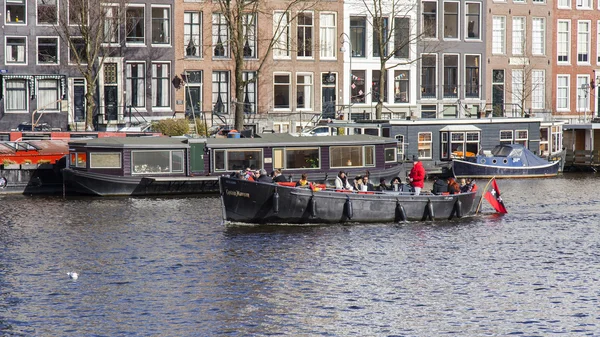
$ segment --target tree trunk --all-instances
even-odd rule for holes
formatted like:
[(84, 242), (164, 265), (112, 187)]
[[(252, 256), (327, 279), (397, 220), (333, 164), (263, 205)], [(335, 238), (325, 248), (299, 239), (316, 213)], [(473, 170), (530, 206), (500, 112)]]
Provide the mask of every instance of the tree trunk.
[(95, 108), (94, 94), (96, 87), (96, 85), (94, 81), (86, 76), (86, 95), (85, 93), (86, 101), (85, 103), (86, 107), (86, 112), (85, 127), (86, 131), (94, 131), (93, 120), (93, 115)]
[[(236, 100), (235, 109), (235, 119), (234, 128), (239, 131), (242, 131), (244, 128), (244, 100), (243, 102), (244, 94), (243, 67), (243, 65), (237, 65), (238, 61), (236, 56), (235, 81), (235, 96)], [(243, 61), (239, 62), (243, 64)]]
[(379, 78), (379, 96), (378, 101), (376, 105), (376, 119), (379, 120), (382, 118), (383, 103), (385, 94), (385, 88), (387, 85), (387, 83), (385, 83), (385, 74), (386, 69), (385, 66), (385, 62), (381, 63)]

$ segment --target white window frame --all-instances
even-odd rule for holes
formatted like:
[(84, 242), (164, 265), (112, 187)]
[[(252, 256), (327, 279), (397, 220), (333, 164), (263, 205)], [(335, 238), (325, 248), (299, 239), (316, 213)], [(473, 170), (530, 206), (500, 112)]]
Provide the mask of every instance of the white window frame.
[[(524, 129), (525, 130), (515, 130), (514, 135), (514, 143), (516, 144), (520, 144), (527, 148), (528, 144), (528, 130)], [(524, 134), (524, 137), (521, 136)]]
[[(516, 104), (526, 103), (522, 102), (523, 98), (524, 82), (524, 73), (523, 69), (512, 69), (511, 76), (512, 98), (511, 98), (513, 106)], [(522, 108), (525, 109), (524, 105)]]
[(578, 74), (577, 77), (576, 98), (577, 96), (576, 112), (578, 113), (582, 112), (586, 112), (590, 110), (590, 88), (586, 90), (582, 89), (582, 85), (590, 83), (589, 75)]
[[(8, 8), (7, 10), (7, 5), (8, 5), (6, 0), (3, 1), (5, 5), (3, 9), (4, 10), (3, 15), (6, 17), (2, 20), (4, 20), (4, 24), (9, 25), (13, 25), (26, 26), (28, 23), (29, 18), (27, 12), (28, 14), (28, 0), (23, 0), (24, 6), (25, 7), (24, 14), (25, 12), (24, 19), (19, 17), (19, 21), (16, 21), (17, 17), (15, 16), (13, 20), (12, 14), (10, 18), (9, 17), (7, 14)], [(37, 22), (37, 18), (36, 16), (36, 20)], [(10, 19), (10, 21), (6, 21), (9, 20)]]
[[(276, 111), (290, 111), (294, 105), (293, 103), (292, 88), (293, 84), (292, 79), (292, 73), (290, 72), (274, 72), (273, 75), (273, 110)], [(288, 78), (288, 91), (289, 107), (287, 108), (279, 107), (275, 107), (275, 103), (276, 99), (275, 94), (275, 86), (278, 85), (283, 85), (283, 83), (276, 83), (275, 81), (275, 77), (277, 76), (287, 76)]]
[[(217, 12), (213, 12), (211, 15), (211, 59), (227, 59), (231, 57), (230, 42), (230, 28), (225, 17), (223, 13)], [(223, 42), (221, 38), (221, 44), (224, 49), (224, 54), (221, 56), (216, 56), (214, 52), (220, 37), (225, 37)], [(225, 29), (224, 36), (220, 29), (223, 25)]]
[[(143, 12), (142, 16), (144, 20), (144, 26), (143, 24), (144, 29), (143, 31), (144, 33), (142, 42), (132, 41), (134, 42), (128, 41), (127, 31), (125, 31), (125, 43), (127, 47), (146, 47), (147, 34), (146, 29), (147, 26), (146, 9), (144, 4), (128, 4), (125, 8), (125, 21), (127, 22), (128, 21), (127, 10), (131, 8), (142, 8)], [(127, 27), (127, 23), (126, 24)]]
[(248, 56), (244, 55), (244, 59), (257, 59), (258, 55), (258, 48), (257, 27), (258, 13), (245, 13), (242, 18), (242, 27), (244, 39), (244, 47), (247, 42), (252, 51), (252, 55)]
[[(587, 20), (578, 20), (577, 23), (577, 64), (589, 65), (591, 61), (591, 52), (590, 48), (591, 44), (591, 21)], [(580, 55), (583, 58), (587, 58), (587, 60), (580, 60)]]
[(39, 3), (37, 2), (40, 0), (36, 0), (36, 25), (39, 26), (53, 26), (58, 25), (60, 21), (59, 12), (60, 12), (59, 8), (60, 4), (60, 0), (56, 0), (56, 14), (55, 12), (56, 18), (56, 22), (55, 24), (47, 23), (39, 23), (38, 19), (39, 15), (38, 7)]
[[(124, 75), (125, 85), (125, 104), (128, 108), (130, 105), (137, 111), (142, 111), (142, 112), (146, 111), (147, 97), (147, 76), (148, 72), (147, 63), (144, 61), (136, 61), (133, 60), (125, 62), (125, 71)], [(129, 67), (133, 64), (142, 64), (144, 68), (143, 75), (144, 75), (143, 80), (143, 84), (144, 92), (142, 93), (143, 103), (141, 106), (131, 105), (131, 93), (129, 88), (130, 84), (129, 82), (132, 77), (129, 74)]]
[[(433, 40), (438, 39), (439, 17), (439, 3), (435, 0), (436, 1), (430, 0), (424, 0), (422, 1), (423, 7), (421, 7), (421, 27), (422, 38), (428, 40)], [(425, 13), (424, 11), (424, 7), (425, 3), (434, 3), (436, 7), (435, 10), (435, 17), (436, 23), (434, 29), (433, 36), (429, 36), (425, 33), (425, 29), (424, 24), (425, 22), (423, 14)]]
[[(26, 36), (5, 36), (4, 53), (5, 65), (20, 66), (27, 66), (28, 64), (28, 54), (29, 50), (28, 45), (28, 37)], [(9, 54), (8, 49), (8, 44), (7, 40), (10, 39), (24, 39), (24, 61), (22, 62), (9, 62), (9, 60), (7, 56)]]
[[(66, 0), (67, 2), (66, 18), (69, 26), (79, 26), (79, 25), (83, 26), (85, 24), (83, 23), (79, 23), (77, 22), (73, 23), (71, 22), (70, 11), (70, 0)], [(89, 13), (87, 13), (88, 15), (85, 19), (86, 22), (84, 23), (86, 24), (89, 23)]]
[[(317, 170), (321, 169), (321, 151), (320, 147), (287, 147), (289, 148), (282, 147), (273, 148), (273, 157), (275, 157), (275, 152), (280, 151), (282, 157), (283, 167), (273, 167), (285, 170)], [(318, 163), (319, 163), (317, 167), (293, 168), (288, 168), (287, 157), (287, 151), (292, 151), (295, 150), (317, 150), (318, 156)], [(274, 123), (274, 126), (279, 125), (277, 126), (285, 125), (281, 123)], [(273, 164), (275, 164), (275, 158), (273, 158)], [(289, 125), (290, 124), (284, 124)]]
[(500, 130), (499, 133), (499, 143), (502, 144), (513, 144), (514, 136), (514, 131), (512, 130)]
[(504, 55), (506, 52), (506, 16), (493, 16), (492, 41), (492, 55)]
[[(556, 100), (557, 111), (561, 111), (565, 112), (570, 111), (570, 75), (566, 74), (558, 74), (557, 77), (557, 102)], [(560, 103), (562, 99), (566, 102), (563, 107)], [(564, 83), (565, 84), (561, 83), (561, 79), (564, 79)], [(561, 96), (561, 92), (564, 92), (564, 96), (565, 97)]]
[[(353, 165), (333, 166), (329, 167), (333, 169), (342, 168), (349, 168), (372, 167), (376, 167), (376, 154), (374, 145), (340, 145), (338, 146), (329, 146), (329, 158), (332, 158), (332, 150), (339, 148), (351, 148), (360, 147), (362, 152), (362, 165)], [(367, 148), (372, 149), (373, 157), (373, 163), (366, 165), (366, 156)], [(331, 159), (330, 162), (331, 164)]]
[[(314, 79), (314, 74), (309, 72), (297, 72), (295, 77), (296, 91), (295, 89), (296, 96), (294, 101), (296, 102), (295, 106), (298, 111), (309, 111), (314, 110), (314, 94), (315, 90)], [(304, 107), (302, 108), (299, 107), (298, 95), (298, 91), (300, 87), (304, 87), (304, 94), (308, 89), (308, 99), (304, 98)], [(300, 76), (306, 78), (307, 76), (310, 80), (310, 83), (298, 83), (298, 77)]]
[[(557, 20), (557, 58), (556, 60), (557, 64), (567, 65), (571, 63), (571, 20)], [(560, 31), (561, 24), (566, 24), (566, 31)], [(565, 61), (558, 58), (564, 57), (566, 56), (567, 60)], [(563, 54), (566, 50), (566, 55)], [(561, 45), (564, 45), (562, 49)]]
[(52, 81), (57, 85), (53, 90), (56, 94), (56, 99), (52, 101), (57, 101), (61, 98), (61, 88), (60, 79), (56, 78), (38, 78), (35, 83), (36, 87), (36, 103), (38, 103), (36, 108), (41, 111), (43, 109), (44, 113), (59, 113), (61, 108), (59, 102), (54, 103), (56, 108), (52, 109), (51, 107), (44, 109), (46, 105), (53, 102), (46, 102), (45, 104), (40, 103), (40, 95), (41, 97), (39, 83), (41, 81)]
[[(2, 85), (4, 93), (2, 101), (4, 105), (4, 112), (8, 114), (15, 114), (22, 113), (29, 114), (30, 100), (30, 84), (28, 79), (22, 78), (12, 78), (8, 79), (4, 78), (2, 80)], [(25, 108), (20, 110), (8, 110), (7, 107), (8, 99), (8, 91), (7, 82), (10, 81), (23, 81), (25, 85), (24, 84), (25, 95), (24, 100), (25, 104)]]
[(546, 46), (546, 19), (541, 17), (533, 17), (532, 20), (532, 41), (531, 45), (532, 51), (532, 55), (541, 56), (545, 56)]
[[(319, 15), (320, 47), (320, 59), (328, 59), (335, 60), (337, 57), (337, 12), (320, 12)], [(325, 18), (331, 17), (329, 16), (333, 16), (333, 25), (331, 26), (326, 25), (327, 21)]]
[[(118, 169), (122, 168), (122, 153), (120, 152), (90, 152), (89, 155), (90, 169)], [(93, 159), (94, 155), (118, 155), (119, 159), (119, 165), (117, 166), (94, 166), (93, 163)]]
[(561, 9), (571, 9), (572, 6), (571, 1), (572, 0), (557, 0), (557, 7)]
[[(165, 150), (159, 149), (154, 150), (132, 150), (131, 153), (130, 165), (131, 169), (131, 176), (148, 175), (164, 175), (171, 174), (184, 173), (186, 169), (185, 164), (185, 151), (182, 149)], [(135, 172), (134, 163), (134, 158), (136, 153), (142, 153), (145, 152), (170, 152), (169, 165), (169, 172)], [(182, 164), (182, 169), (177, 171), (173, 170), (173, 154), (176, 152), (181, 152)]]
[[(36, 64), (38, 65), (49, 66), (53, 66), (60, 65), (60, 56), (61, 52), (60, 45), (60, 37), (56, 36), (37, 36), (36, 41)], [(45, 62), (40, 63), (39, 60), (40, 53), (39, 50), (39, 40), (41, 39), (56, 39), (57, 52), (57, 59), (55, 63), (43, 63)]]
[(404, 141), (405, 140), (405, 136), (402, 134), (398, 134), (394, 136), (397, 142), (397, 156), (402, 159), (404, 158), (405, 148), (406, 144), (407, 145)]
[[(184, 11), (184, 20), (183, 27), (184, 31), (183, 36), (183, 54), (185, 58), (203, 58), (202, 36), (203, 30), (203, 11)], [(195, 45), (197, 55), (187, 55), (187, 47), (190, 41), (194, 41), (197, 37), (197, 45)], [(198, 27), (198, 32), (194, 33), (194, 27)], [(187, 21), (189, 17), (192, 22)], [(198, 22), (193, 22), (196, 18)]]
[(273, 59), (291, 59), (291, 39), (290, 32), (291, 34), (290, 16), (288, 11), (274, 11), (273, 18), (273, 29), (275, 42), (273, 46)]
[[(433, 141), (432, 132), (418, 132), (417, 138), (418, 154), (419, 158), (424, 159), (432, 159), (433, 157)], [(425, 140), (421, 141), (421, 135), (425, 136), (429, 134), (429, 140)], [(424, 148), (421, 148), (422, 145), (426, 145), (429, 144), (429, 146), (428, 150)], [(426, 151), (430, 152), (428, 153), (428, 155)]]
[(446, 25), (446, 14), (445, 5), (450, 3), (454, 3), (455, 4), (457, 13), (456, 14), (456, 21), (452, 23), (456, 23), (456, 36), (454, 37), (447, 37), (446, 35), (445, 28), (442, 35), (444, 40), (459, 40), (461, 35), (460, 23), (461, 13), (461, 9), (460, 2), (458, 1), (444, 1), (443, 4), (443, 9), (444, 13), (443, 18), (444, 23), (443, 21), (444, 28)]
[(525, 43), (526, 41), (526, 17), (522, 16), (516, 16), (512, 18), (512, 55), (523, 55), (526, 47)]
[[(119, 4), (115, 3), (102, 3), (101, 6), (105, 9), (110, 9), (110, 18), (114, 21), (110, 21), (116, 23), (116, 27), (117, 35), (115, 41), (108, 41), (110, 42), (103, 41), (102, 45), (105, 46), (117, 47), (119, 46), (121, 30), (120, 19), (120, 10)], [(106, 30), (106, 25), (109, 12), (105, 12), (102, 14), (106, 17), (103, 20), (102, 29)], [(116, 13), (113, 11), (116, 10)]]
[[(481, 41), (482, 39), (482, 24), (481, 17), (482, 3), (478, 2), (466, 2), (465, 5), (465, 27), (467, 27), (465, 30), (465, 38), (466, 40), (477, 41)], [(473, 16), (471, 15), (470, 15), (468, 11), (469, 5), (477, 5), (479, 9), (479, 11), (477, 15), (478, 20), (477, 24), (478, 30), (478, 37), (469, 37), (468, 34), (468, 26), (469, 22), (467, 21)]]
[(581, 10), (588, 10), (592, 9), (593, 0), (576, 0), (576, 9)]
[(543, 110), (545, 107), (545, 99), (546, 95), (545, 88), (546, 90), (545, 79), (545, 71), (542, 69), (533, 69), (532, 72), (531, 86), (532, 84), (531, 92), (532, 90), (531, 99), (531, 108), (535, 110)]
[[(172, 9), (170, 5), (158, 5), (152, 4), (150, 10), (150, 17), (151, 21), (150, 25), (151, 35), (150, 39), (152, 47), (172, 47), (173, 35), (172, 33), (173, 29), (173, 25), (172, 21), (173, 13)], [(154, 37), (152, 36), (154, 33), (154, 18), (152, 13), (154, 8), (163, 9), (168, 9), (168, 18), (162, 17), (163, 23), (166, 18), (168, 25), (168, 29), (165, 31), (169, 34), (167, 38), (168, 42), (154, 42)]]
[[(173, 71), (172, 65), (170, 61), (158, 61), (151, 63), (150, 75), (151, 79), (151, 105), (153, 111), (170, 111), (172, 103), (171, 78)], [(167, 105), (155, 106), (156, 91), (158, 87), (158, 81), (164, 81), (164, 77), (167, 79), (163, 88), (167, 90)], [(166, 77), (154, 76), (154, 66), (159, 65), (166, 65), (169, 67)]]
[[(231, 72), (227, 70), (213, 70), (211, 74), (211, 111), (216, 111), (215, 107), (219, 99), (220, 95), (225, 95), (223, 96), (227, 98), (225, 100), (221, 99), (223, 106), (223, 114), (229, 114), (231, 111), (230, 105), (231, 101), (231, 85), (232, 81), (231, 76)], [(226, 92), (220, 92), (221, 87), (220, 86), (225, 83)], [(225, 75), (226, 79), (226, 82), (221, 81), (220, 76)], [(217, 77), (218, 82), (215, 82), (215, 74)], [(217, 89), (215, 92), (215, 83), (217, 85)]]
[[(315, 12), (311, 10), (307, 10), (303, 11), (300, 11), (297, 16), (295, 22), (296, 20), (296, 45), (298, 50), (296, 54), (297, 59), (314, 59), (315, 55), (315, 42), (314, 44), (315, 38)], [(306, 38), (305, 29), (302, 30), (303, 33), (302, 36), (304, 40), (310, 40), (310, 55), (306, 57), (306, 49), (305, 51), (305, 55), (299, 55), (298, 53), (300, 50), (298, 38), (300, 34), (300, 29), (305, 27), (309, 27), (311, 34), (309, 39)], [(302, 13), (310, 13), (312, 18), (311, 25), (300, 25), (299, 21), (300, 17), (298, 16)]]

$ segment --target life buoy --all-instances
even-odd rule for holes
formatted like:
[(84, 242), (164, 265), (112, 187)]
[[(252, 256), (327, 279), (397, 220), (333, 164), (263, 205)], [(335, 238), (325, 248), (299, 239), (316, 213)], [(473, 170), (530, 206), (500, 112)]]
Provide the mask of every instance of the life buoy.
[(0, 188), (4, 189), (7, 185), (7, 179), (4, 177), (0, 177)]

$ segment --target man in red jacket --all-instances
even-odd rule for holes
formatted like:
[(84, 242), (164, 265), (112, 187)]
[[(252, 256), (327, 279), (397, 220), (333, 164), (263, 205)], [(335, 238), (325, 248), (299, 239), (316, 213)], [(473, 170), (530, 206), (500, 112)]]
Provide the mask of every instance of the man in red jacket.
[(414, 194), (419, 195), (421, 190), (424, 186), (425, 172), (422, 162), (419, 161), (417, 156), (413, 156), (413, 166), (409, 174), (409, 180), (411, 185), (414, 189)]

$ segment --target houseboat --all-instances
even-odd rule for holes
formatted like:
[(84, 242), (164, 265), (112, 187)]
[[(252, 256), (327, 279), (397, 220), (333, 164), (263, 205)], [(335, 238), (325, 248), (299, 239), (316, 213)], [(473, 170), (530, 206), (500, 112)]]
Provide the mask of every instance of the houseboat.
[(259, 134), (252, 138), (209, 138), (205, 139), (154, 137), (128, 138), (103, 138), (73, 141), (69, 143), (68, 167), (63, 170), (63, 178), (68, 192), (105, 196), (116, 195), (144, 195), (214, 193), (218, 192), (218, 177), (246, 169), (265, 169), (268, 173), (280, 168), (289, 180), (298, 180), (303, 173), (307, 173), (311, 181), (331, 184), (340, 170), (347, 172), (348, 176), (363, 175), (368, 171), (372, 181), (378, 182), (381, 177), (389, 180), (405, 172), (402, 162), (396, 160), (397, 145), (394, 138), (363, 135), (310, 137), (301, 137), (288, 134)]

